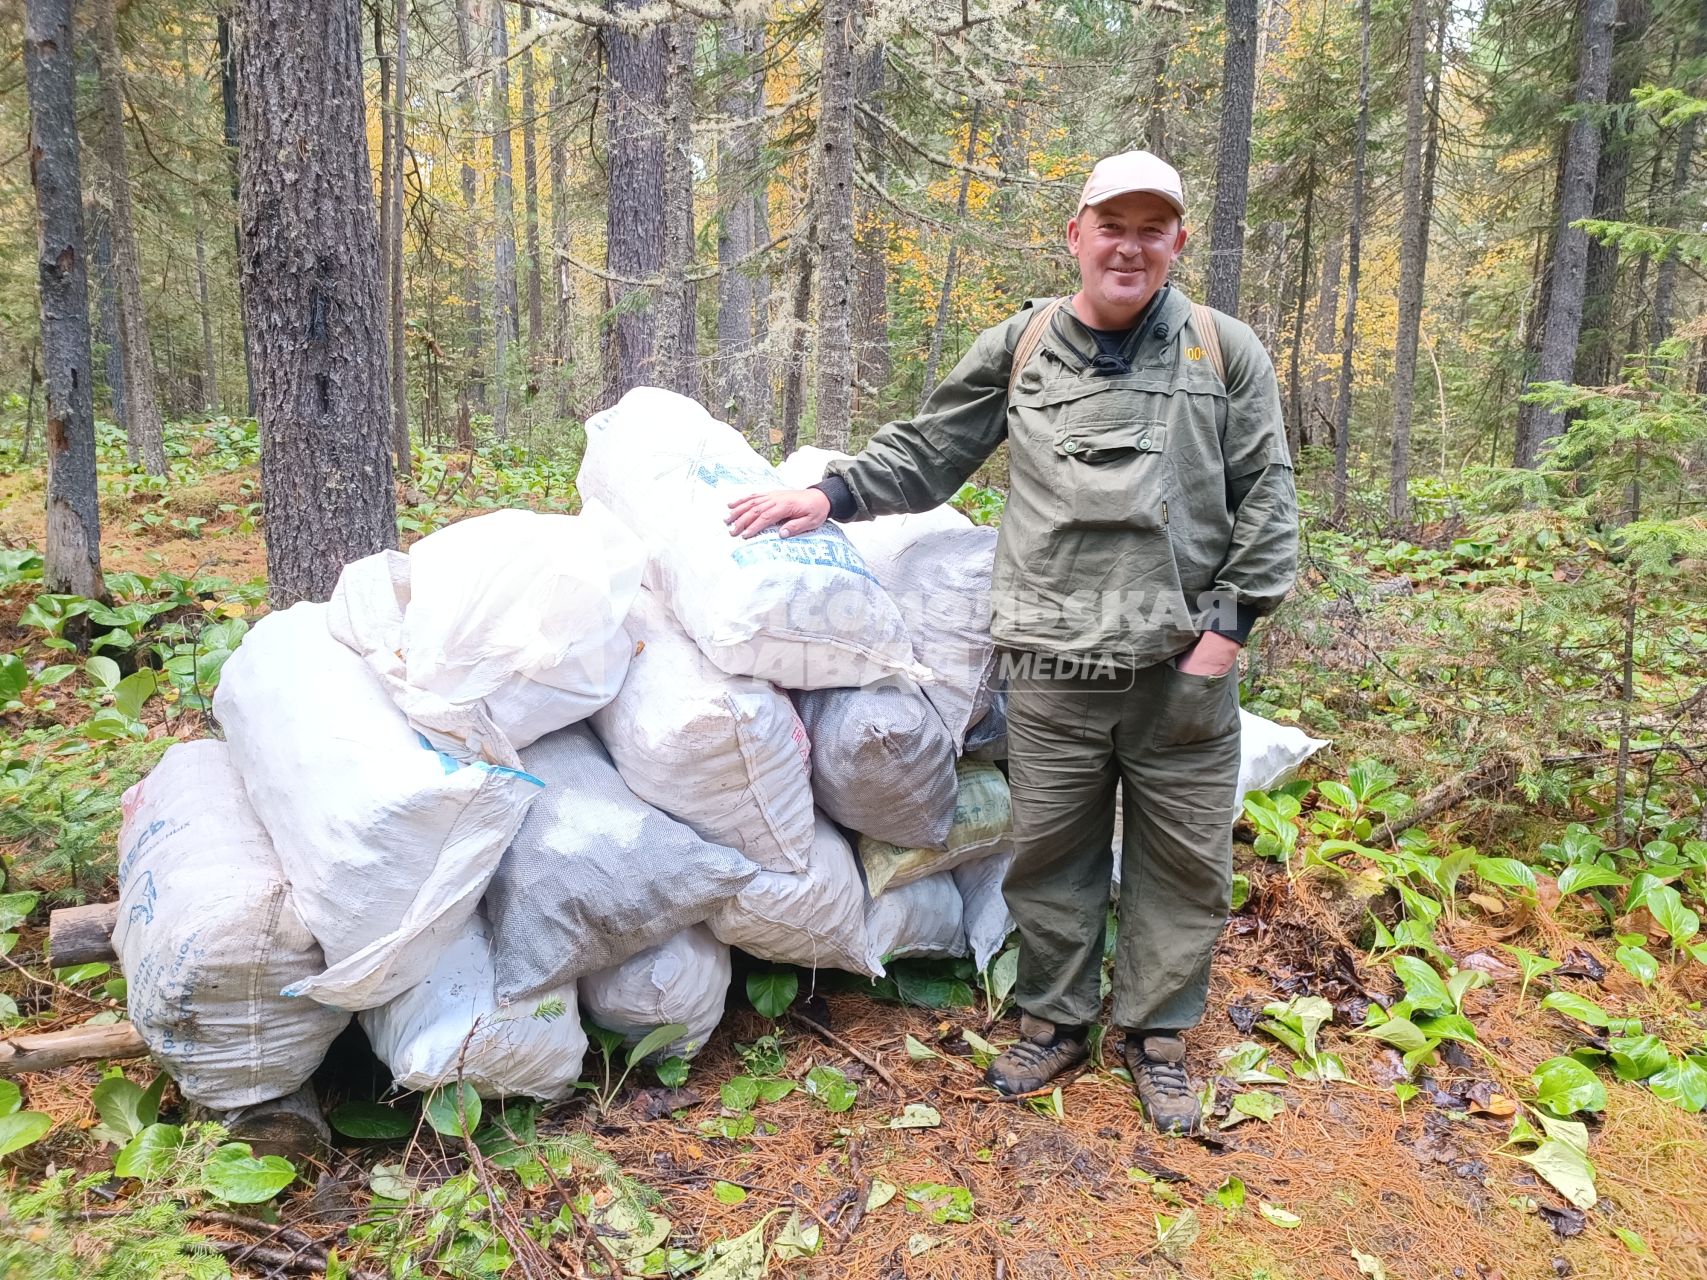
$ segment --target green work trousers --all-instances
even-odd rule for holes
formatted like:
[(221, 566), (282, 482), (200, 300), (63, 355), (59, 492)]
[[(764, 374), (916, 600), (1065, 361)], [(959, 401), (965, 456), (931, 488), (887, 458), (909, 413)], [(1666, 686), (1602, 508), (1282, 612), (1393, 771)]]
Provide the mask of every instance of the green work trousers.
[(1229, 915), (1231, 879), (1231, 836), (1240, 754), (1236, 670), (1218, 678), (1183, 674), (1169, 661), (1138, 670), (1076, 676), (1015, 670), (1009, 690), (1009, 762), (1016, 856), (1003, 888), (1020, 937), (1016, 1001), (1022, 1010), (1057, 1024), (1090, 1024), (1101, 1019), (1100, 978), (1112, 872), (1116, 782), (1123, 786), (1124, 821), (1113, 988), (1115, 1025), (1145, 1031), (1178, 1031), (1197, 1025), (1204, 1012), (1213, 946)]

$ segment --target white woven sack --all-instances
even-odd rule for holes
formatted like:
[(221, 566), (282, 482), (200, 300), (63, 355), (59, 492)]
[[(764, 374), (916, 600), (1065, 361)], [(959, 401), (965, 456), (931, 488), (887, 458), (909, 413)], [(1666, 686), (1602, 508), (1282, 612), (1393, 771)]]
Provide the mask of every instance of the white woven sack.
[(800, 691), (792, 696), (811, 744), (812, 791), (818, 806), (841, 826), (905, 846), (939, 847), (946, 842), (954, 816), (958, 786), (953, 739), (933, 706), (914, 682), (900, 678), (858, 688)]
[(896, 958), (954, 957), (967, 955), (967, 940), (962, 899), (952, 874), (944, 871), (869, 900), (866, 910), (866, 925), (873, 968), (880, 968)]
[(661, 1050), (657, 1056), (691, 1058), (703, 1048), (721, 1021), (732, 971), (730, 949), (702, 925), (695, 925), (615, 966), (583, 978), (579, 984), (582, 1009), (596, 1025), (621, 1035), (630, 1047), (658, 1027), (678, 1022), (687, 1028), (683, 1036)]
[(943, 848), (908, 848), (862, 835), (859, 841), (859, 856), (870, 892), (876, 896), (997, 851), (1010, 841), (1012, 826), (1011, 796), (1006, 779), (994, 765), (962, 758), (956, 765), (959, 782), (954, 820)]
[(1252, 790), (1266, 790), (1287, 781), (1301, 764), (1330, 741), (1311, 737), (1299, 728), (1280, 724), (1240, 709), (1241, 761), (1236, 806), (1241, 806), (1245, 795)]
[(288, 883), (270, 841), (251, 809), (224, 742), (203, 740), (172, 745), (149, 776), (126, 792), (119, 844), (120, 900), (112, 944), (127, 979), (129, 1018), (186, 1099), (223, 1112), (292, 1094), (311, 1076), (350, 1016), (312, 1001), (282, 996), (282, 988), (323, 970), (322, 952), (295, 908)]
[[(840, 526), (854, 547), (868, 561), (890, 559), (923, 534), (934, 531), (955, 531), (974, 527), (970, 519), (949, 504), (943, 504), (923, 512), (882, 516), (868, 521), (850, 521)], [(829, 461), (849, 459), (852, 455), (805, 445), (792, 453), (775, 469), (783, 481), (790, 488), (805, 488), (822, 480)]]
[(485, 898), (497, 959), (497, 990), (501, 999), (523, 999), (598, 970), (604, 970), (698, 922), (757, 875), (760, 868), (730, 848), (703, 840), (691, 829), (633, 795), (589, 727), (577, 724), (548, 736), (521, 753), (525, 769), (546, 785), (498, 867)]
[(951, 874), (962, 897), (968, 945), (980, 972), (984, 972), (1000, 952), (1015, 926), (1002, 891), (1003, 881), (1014, 860), (1014, 850), (1010, 847), (1003, 851), (983, 857), (955, 868)]
[(391, 1069), (397, 1089), (424, 1091), (461, 1079), (486, 1098), (524, 1096), (549, 1101), (568, 1095), (579, 1075), (588, 1043), (578, 1013), (575, 983), (569, 983), (535, 1000), (501, 1004), (495, 996), (493, 954), (485, 920), (477, 913), (466, 920), (424, 980), (381, 1007), (363, 1012), (358, 1017), (376, 1055)]
[(581, 493), (606, 505), (649, 546), (646, 578), (716, 667), (798, 689), (863, 685), (893, 673), (919, 674), (900, 615), (840, 529), (830, 523), (811, 533), (784, 539), (773, 529), (749, 538), (732, 538), (726, 525), (730, 502), (746, 494), (783, 487), (775, 471), (734, 428), (714, 420), (697, 402), (658, 388), (640, 387), (586, 423), (588, 445), (577, 481)]
[(338, 1008), (358, 1010), (381, 1004), (424, 978), (442, 948), (473, 912), (505, 849), (539, 790), (539, 782), (514, 770), (479, 763), (465, 765), (423, 744), (370, 667), (326, 631), (326, 605), (303, 603), (260, 620), (224, 667), (214, 705), (253, 810), (273, 841), (299, 910), (332, 967), (289, 989)]
[(707, 923), (718, 939), (762, 959), (811, 968), (835, 968), (872, 977), (882, 976), (882, 969), (872, 963), (865, 921), (866, 896), (852, 849), (827, 817), (817, 817), (809, 864), (802, 874), (762, 872), (739, 894), (716, 910)]
[(590, 721), (630, 789), (643, 800), (687, 824), (705, 840), (733, 848), (767, 871), (797, 871), (805, 865), (813, 843), (808, 736), (787, 696), (766, 682), (720, 671), (697, 648), (655, 593), (640, 591), (626, 623), (638, 649), (620, 693)]

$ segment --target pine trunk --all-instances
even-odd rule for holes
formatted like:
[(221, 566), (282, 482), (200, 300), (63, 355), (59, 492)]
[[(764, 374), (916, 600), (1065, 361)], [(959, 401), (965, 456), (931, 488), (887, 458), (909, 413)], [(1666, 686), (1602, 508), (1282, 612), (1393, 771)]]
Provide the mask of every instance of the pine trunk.
[(719, 50), (728, 88), (719, 102), (719, 112), (733, 124), (718, 146), (716, 174), (721, 215), (717, 246), (719, 269), (717, 289), (717, 397), (720, 413), (758, 448), (765, 444), (759, 427), (768, 419), (764, 404), (753, 401), (751, 371), (754, 310), (754, 266), (746, 260), (755, 251), (753, 190), (767, 178), (758, 171), (762, 103), (764, 30), (729, 21), (719, 29)]
[(216, 412), (219, 406), (219, 397), (215, 346), (210, 301), (204, 224), (202, 219), (197, 218), (194, 242), (197, 298), (202, 344), (201, 383), (203, 410), (210, 415)]
[(1309, 404), (1303, 425), (1302, 441), (1305, 446), (1320, 443), (1320, 427), (1326, 426), (1331, 437), (1335, 420), (1334, 387), (1326, 360), (1334, 350), (1334, 331), (1344, 267), (1344, 241), (1337, 236), (1330, 241), (1323, 261), (1312, 345)]
[(403, 172), (406, 149), (405, 109), (408, 68), (408, 0), (395, 0), (395, 54), (393, 98), (389, 108), (391, 117), (390, 210), (389, 237), (384, 249), (389, 259), (389, 340), (392, 443), (397, 474), (406, 478), (414, 474), (408, 418), (406, 332), (404, 298), (404, 229), (406, 221)]
[[(1584, 307), (1588, 243), (1587, 233), (1573, 224), (1592, 215), (1601, 139), (1595, 108), (1605, 103), (1609, 80), (1615, 0), (1585, 0), (1575, 100), (1578, 111), (1569, 128), (1563, 156), (1563, 183), (1549, 272), (1550, 290), (1542, 328), (1540, 356), (1532, 383), (1570, 381)], [(1545, 443), (1562, 434), (1565, 422), (1561, 413), (1541, 405), (1525, 404), (1520, 412), (1514, 462), (1519, 467), (1535, 467)]]
[(493, 428), (498, 441), (507, 441), (510, 379), (507, 372), (511, 346), (520, 342), (520, 323), (517, 290), (513, 164), (510, 128), (507, 17), (502, 0), (492, 0), (490, 47), (493, 63), (493, 82), (491, 100), (491, 140), (494, 175), (494, 206), (495, 226), (493, 268), (494, 369)]
[[(945, 335), (952, 313), (952, 294), (958, 271), (959, 243), (958, 233), (949, 246), (921, 388), (921, 407), (935, 388), (940, 365)], [(969, 124), (964, 168), (961, 173), (954, 222), (956, 229), (965, 227), (972, 167), (976, 157), (977, 139), (981, 113), (981, 103), (974, 102)]]
[(105, 348), (103, 367), (113, 422), (122, 428), (124, 424), (123, 366), (118, 337), (118, 309), (116, 289), (113, 279), (111, 240), (105, 211), (96, 200), (86, 204), (86, 232), (94, 242), (93, 262), (98, 303), (98, 334)]
[(699, 23), (692, 18), (666, 24), (663, 32), (665, 45), (664, 246), (663, 281), (659, 290), (657, 384), (693, 398), (698, 398), (696, 287), (691, 277), (694, 255), (693, 167), (692, 160), (693, 82), (692, 56)]
[(456, 0), (454, 13), (459, 65), (464, 80), (458, 91), (460, 185), (463, 207), (462, 280), (461, 293), (465, 301), (465, 342), (464, 377), (459, 392), (459, 444), (468, 439), (471, 402), (485, 402), (485, 380), (481, 359), (484, 324), (482, 303), (483, 277), (479, 267), (480, 247), (478, 221), (478, 176), (472, 157), (474, 143), (470, 140), (478, 128), (478, 111), (474, 80), (475, 58), (469, 0)]
[(854, 241), (853, 198), (853, 75), (852, 40), (853, 0), (825, 0), (820, 110), (816, 136), (819, 159), (819, 200), (820, 277), (818, 286), (816, 444), (825, 449), (846, 450), (850, 431), (853, 366), (851, 335)]
[(27, 0), (23, 56), (29, 111), (29, 166), (36, 201), (39, 302), (45, 397), (44, 431), (47, 474), (47, 499), (42, 582), (46, 591), (103, 599), (92, 390), (93, 384), (76, 113), (76, 66), (71, 0)]
[[(856, 203), (860, 215), (856, 246), (856, 296), (854, 322), (855, 376), (855, 412), (862, 421), (880, 420), (879, 403), (890, 379), (892, 367), (888, 335), (888, 219), (876, 200), (866, 196)], [(885, 46), (878, 41), (856, 55), (856, 101), (862, 105), (873, 105), (883, 90), (885, 78)], [(856, 121), (856, 136), (873, 182), (880, 187), (886, 182), (887, 170), (880, 128), (861, 114)]]
[(524, 250), (526, 258), (526, 303), (528, 318), (528, 365), (531, 383), (539, 368), (544, 336), (542, 263), (540, 246), (536, 115), (537, 101), (534, 55), (531, 42), (532, 10), (525, 4), (519, 6), (519, 18), (524, 48), (521, 54), (521, 94), (524, 206)]
[(1289, 452), (1295, 466), (1304, 441), (1306, 408), (1303, 391), (1302, 355), (1303, 351), (1307, 302), (1311, 282), (1315, 200), (1315, 158), (1312, 152), (1307, 165), (1305, 201), (1300, 230), (1301, 241), (1300, 258), (1293, 309), (1293, 327), (1288, 384), (1289, 416), (1287, 432)]
[[(239, 137), (236, 80), (236, 57), (232, 41), (230, 15), (222, 8), (216, 20), (216, 36), (220, 66), (220, 78), (222, 109), (222, 133), (230, 177), (231, 217), (233, 232), (234, 262), (240, 263), (243, 255), (240, 220), (236, 215), (239, 198)], [(256, 411), (254, 383), (246, 334), (242, 338), (245, 381), (245, 408), (252, 417)]]
[(568, 256), (572, 241), (568, 196), (568, 123), (566, 115), (568, 64), (561, 54), (553, 59), (547, 158), (551, 228), (554, 305), (552, 348), (555, 416), (563, 420), (571, 416), (570, 381), (573, 370), (572, 326), (574, 301), (573, 282)]
[(126, 401), (125, 423), (131, 462), (155, 477), (167, 475), (162, 422), (140, 273), (140, 253), (136, 237), (124, 129), (125, 79), (116, 33), (115, 0), (97, 0), (94, 9), (95, 42), (100, 65), (99, 86), (103, 156), (106, 170), (114, 264), (119, 304), (119, 332)]
[(240, 212), (245, 250), (241, 268), (246, 326), (253, 354), (262, 444), (262, 475), (270, 596), (274, 607), (329, 597), (344, 564), (396, 544), (380, 250), (366, 135), (358, 0), (239, 0), (239, 110), (242, 169)]
[(789, 317), (788, 341), (782, 398), (781, 450), (785, 457), (798, 446), (801, 421), (804, 412), (807, 343), (811, 305), (814, 260), (817, 256), (814, 213), (809, 206), (796, 249), (789, 257), (795, 272)]
[(1335, 395), (1335, 461), (1332, 518), (1336, 523), (1345, 520), (1349, 485), (1349, 445), (1354, 343), (1360, 269), (1361, 243), (1365, 198), (1370, 89), (1371, 0), (1360, 0), (1360, 59), (1357, 126), (1354, 147), (1351, 209), (1348, 232), (1346, 297), (1340, 350), (1341, 360), (1338, 385)]
[[(658, 334), (656, 289), (665, 251), (664, 133), (665, 91), (665, 44), (662, 29), (653, 24), (637, 35), (614, 28), (603, 29), (607, 83), (605, 87), (608, 182), (606, 237), (606, 269), (615, 279), (607, 281), (607, 310), (614, 315), (608, 331), (604, 401), (610, 404), (631, 388), (654, 380)], [(623, 16), (643, 7), (646, 0), (610, 0), (610, 12)]]
[(1406, 126), (1401, 178), (1402, 203), (1399, 295), (1392, 392), (1393, 428), (1389, 477), (1388, 507), (1390, 520), (1402, 525), (1409, 523), (1413, 515), (1409, 492), (1411, 426), (1414, 417), (1416, 364), (1428, 242), (1428, 220), (1423, 201), (1423, 166), (1427, 88), (1427, 40), (1429, 28), (1426, 0), (1411, 0), (1407, 35)]
[(1249, 176), (1251, 132), (1254, 104), (1257, 31), (1257, 0), (1226, 0), (1226, 27), (1222, 100), (1217, 149), (1215, 194), (1211, 217), (1207, 305), (1230, 315), (1238, 314)]

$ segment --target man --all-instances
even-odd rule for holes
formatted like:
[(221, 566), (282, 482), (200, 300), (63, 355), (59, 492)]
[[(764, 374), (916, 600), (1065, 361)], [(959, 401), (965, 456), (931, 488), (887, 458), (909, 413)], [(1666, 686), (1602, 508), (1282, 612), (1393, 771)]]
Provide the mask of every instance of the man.
[(1089, 1025), (1098, 1019), (1116, 782), (1123, 784), (1124, 829), (1114, 989), (1114, 1020), (1126, 1029), (1125, 1058), (1144, 1109), (1160, 1130), (1195, 1131), (1201, 1120), (1180, 1034), (1202, 1020), (1213, 945), (1228, 915), (1235, 788), (1240, 759), (1236, 659), (1255, 619), (1277, 606), (1294, 581), (1297, 535), (1296, 502), (1273, 365), (1247, 325), (1193, 305), (1167, 278), (1187, 239), (1181, 182), (1174, 168), (1145, 151), (1101, 160), (1088, 177), (1066, 241), (1079, 266), (1080, 289), (1039, 323), (1034, 306), (984, 332), (914, 420), (886, 425), (857, 458), (835, 464), (814, 488), (751, 495), (732, 504), (731, 532), (748, 537), (775, 525), (786, 538), (837, 521), (928, 509), (948, 499), (1005, 437), (1010, 447), (1010, 486), (1000, 531), (992, 595), (992, 632), (1009, 665), (1009, 761), (1016, 859), (1003, 888), (1018, 930), (1021, 1039), (989, 1067), (988, 1080), (1006, 1093), (1034, 1091), (1086, 1059)]

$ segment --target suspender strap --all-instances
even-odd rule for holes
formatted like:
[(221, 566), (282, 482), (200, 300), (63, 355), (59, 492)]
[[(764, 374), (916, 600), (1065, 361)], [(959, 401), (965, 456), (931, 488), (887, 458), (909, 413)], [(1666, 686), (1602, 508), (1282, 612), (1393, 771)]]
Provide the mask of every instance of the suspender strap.
[(1227, 380), (1226, 368), (1215, 313), (1207, 306), (1194, 302), (1191, 309), (1193, 325), (1202, 343), (1216, 373), (1225, 386)]
[(1007, 395), (1011, 401), (1022, 372), (1036, 352), (1057, 310), (1066, 303), (1067, 298), (1057, 298), (1035, 312), (1022, 332), (1014, 350)]

